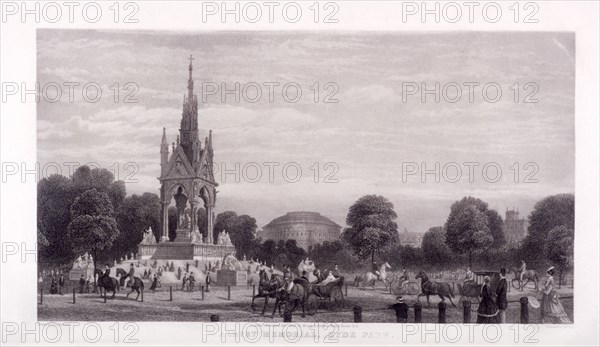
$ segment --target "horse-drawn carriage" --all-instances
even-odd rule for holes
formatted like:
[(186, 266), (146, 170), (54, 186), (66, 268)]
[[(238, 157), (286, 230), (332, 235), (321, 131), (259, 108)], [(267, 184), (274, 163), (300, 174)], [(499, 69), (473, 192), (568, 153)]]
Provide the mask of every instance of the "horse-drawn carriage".
[(306, 300), (307, 309), (309, 314), (314, 314), (320, 306), (326, 303), (329, 310), (339, 310), (343, 308), (344, 297), (342, 289), (344, 282), (344, 277), (340, 276), (335, 280), (324, 285), (314, 284), (310, 284), (309, 294)]
[(459, 293), (461, 296), (459, 301), (462, 306), (463, 301), (471, 301), (471, 310), (476, 311), (480, 302), (481, 288), (484, 282), (484, 277), (489, 275), (490, 279), (490, 289), (492, 293), (495, 293), (499, 283), (500, 277), (498, 272), (492, 271), (474, 271), (475, 277), (475, 281), (472, 283), (467, 282), (462, 285), (459, 283), (458, 285)]

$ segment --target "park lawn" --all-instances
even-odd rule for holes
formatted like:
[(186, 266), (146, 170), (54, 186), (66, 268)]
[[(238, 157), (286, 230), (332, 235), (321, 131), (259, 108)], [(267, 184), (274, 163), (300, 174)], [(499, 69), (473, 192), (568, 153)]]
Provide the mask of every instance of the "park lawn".
[[(202, 301), (200, 292), (184, 292), (173, 288), (173, 301), (169, 300), (169, 287), (164, 287), (153, 293), (147, 289), (144, 293), (144, 302), (135, 301), (135, 292), (128, 298), (124, 297), (129, 290), (121, 290), (114, 299), (107, 299), (106, 303), (98, 294), (76, 294), (76, 303), (72, 304), (72, 292), (64, 295), (44, 295), (42, 304), (38, 306), (38, 320), (43, 321), (210, 321), (211, 315), (219, 315), (220, 321), (241, 322), (255, 321), (272, 322), (281, 322), (282, 318), (276, 313), (272, 319), (268, 315), (272, 312), (274, 301), (270, 298), (265, 317), (260, 315), (264, 299), (256, 299), (256, 313), (250, 307), (252, 288), (245, 286), (231, 287), (231, 300), (227, 300), (227, 288), (213, 286)], [(353, 306), (361, 306), (363, 311), (363, 322), (384, 323), (394, 323), (396, 319), (393, 311), (386, 307), (394, 302), (395, 296), (385, 292), (383, 288), (364, 289), (348, 286), (348, 297), (345, 298), (344, 307), (337, 311), (330, 311), (325, 307), (320, 308), (315, 315), (300, 316), (300, 308), (293, 316), (293, 322), (353, 322)], [(426, 299), (421, 297), (423, 323), (436, 323), (438, 319), (437, 305), (440, 297), (430, 297), (431, 306), (427, 307)], [(447, 301), (447, 323), (463, 323), (463, 309), (459, 305), (457, 296), (454, 300), (456, 308)], [(507, 323), (520, 323), (520, 303), (511, 302), (507, 311)], [(519, 297), (525, 295), (534, 295), (539, 299), (539, 295), (532, 290), (521, 293), (513, 291), (509, 295), (509, 301), (518, 301)], [(414, 322), (414, 310), (412, 306), (416, 301), (416, 296), (406, 295), (405, 300), (410, 305), (409, 322)], [(565, 299), (561, 301), (572, 321), (573, 318), (573, 299)], [(538, 323), (540, 315), (539, 310), (529, 307), (530, 323)], [(566, 297), (573, 295), (565, 287), (560, 296)], [(471, 320), (475, 322), (477, 315), (472, 311)]]

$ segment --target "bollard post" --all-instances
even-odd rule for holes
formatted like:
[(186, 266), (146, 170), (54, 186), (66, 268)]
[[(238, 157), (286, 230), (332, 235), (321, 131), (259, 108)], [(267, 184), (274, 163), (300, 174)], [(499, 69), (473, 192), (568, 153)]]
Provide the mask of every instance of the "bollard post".
[(523, 324), (529, 324), (529, 319), (528, 302), (528, 298), (526, 297), (521, 297), (520, 300), (521, 307), (520, 314), (520, 323)]
[(141, 289), (141, 294), (140, 292), (141, 298), (141, 302), (145, 301), (144, 300), (144, 295), (143, 297), (144, 293), (144, 289), (142, 287)]
[(440, 301), (442, 302), (438, 303), (438, 308), (439, 312), (438, 313), (438, 323), (446, 323), (446, 305), (445, 301)]
[(292, 314), (291, 312), (286, 310), (283, 315), (283, 321), (286, 322), (292, 322)]
[(214, 314), (210, 316), (210, 321), (213, 322), (219, 322), (219, 316), (218, 314)]
[(201, 300), (204, 300), (205, 293), (204, 288), (204, 286), (201, 286)]
[(467, 324), (470, 323), (471, 323), (471, 302), (468, 300), (464, 300), (463, 303), (463, 323)]
[(76, 296), (75, 289), (74, 287), (72, 291), (73, 297), (73, 304), (77, 303), (76, 302)]
[(362, 322), (362, 310), (361, 306), (355, 306), (353, 309), (354, 318), (354, 322), (357, 323)]
[(227, 300), (231, 300), (231, 289), (230, 285), (227, 285)]
[(415, 317), (414, 322), (417, 323), (422, 323), (422, 306), (420, 302), (416, 302), (414, 305)]
[(172, 286), (170, 286), (169, 289), (170, 294), (170, 298), (169, 301), (173, 301), (172, 288)]

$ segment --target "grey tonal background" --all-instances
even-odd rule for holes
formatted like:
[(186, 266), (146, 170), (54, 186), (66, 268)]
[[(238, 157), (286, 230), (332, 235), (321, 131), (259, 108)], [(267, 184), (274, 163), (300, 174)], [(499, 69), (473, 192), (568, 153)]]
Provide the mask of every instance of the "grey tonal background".
[[(186, 92), (188, 56), (194, 54), (194, 75), (197, 95), (202, 81), (234, 83), (296, 82), (302, 85), (304, 96), (298, 104), (285, 103), (278, 93), (274, 103), (219, 103), (214, 97), (200, 106), (199, 119), (202, 137), (212, 128), (216, 162), (233, 168), (233, 163), (298, 162), (305, 172), (300, 183), (286, 183), (277, 172), (275, 184), (264, 178), (259, 183), (220, 181), (217, 211), (231, 210), (256, 217), (259, 227), (288, 211), (301, 210), (317, 211), (344, 226), (348, 207), (363, 194), (382, 194), (394, 202), (400, 228), (420, 232), (445, 222), (452, 202), (468, 194), (481, 198), (502, 214), (506, 208), (519, 207), (522, 216), (528, 214), (536, 200), (548, 195), (574, 191), (574, 134), (575, 36), (567, 33), (440, 33), (420, 34), (386, 33), (188, 33), (42, 30), (38, 32), (38, 80), (42, 85), (49, 82), (98, 82), (106, 93), (96, 105), (82, 101), (80, 86), (74, 102), (40, 103), (38, 107), (38, 159), (42, 165), (49, 162), (97, 162), (104, 167), (133, 161), (139, 164), (138, 183), (127, 184), (127, 193), (158, 192), (159, 154), (162, 126), (172, 142), (178, 131), (183, 96)], [(490, 185), (478, 173), (473, 183), (434, 183), (431, 175), (426, 184), (414, 177), (404, 184), (401, 178), (401, 162), (447, 163), (452, 162), (499, 162), (504, 170), (502, 181)], [(479, 88), (475, 103), (463, 102), (422, 103), (415, 96), (402, 103), (401, 82), (427, 82), (430, 87), (436, 82), (498, 82), (503, 88), (502, 100), (495, 104), (483, 102)], [(136, 82), (140, 87), (137, 104), (114, 103), (108, 87), (114, 83)], [(310, 87), (314, 82), (335, 82), (339, 87), (338, 104), (313, 103)], [(314, 163), (336, 162), (339, 166), (336, 184), (314, 183), (310, 166)], [(514, 183), (510, 164), (536, 162), (539, 166), (536, 184)], [(534, 82), (539, 86), (536, 104), (514, 103), (510, 85)], [(527, 93), (521, 90), (521, 101)]]

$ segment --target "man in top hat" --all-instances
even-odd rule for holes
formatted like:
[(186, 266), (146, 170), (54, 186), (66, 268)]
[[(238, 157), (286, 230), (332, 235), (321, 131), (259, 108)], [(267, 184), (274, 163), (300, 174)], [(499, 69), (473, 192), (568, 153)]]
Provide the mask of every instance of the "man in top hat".
[(396, 299), (396, 303), (392, 305), (389, 306), (389, 309), (394, 309), (396, 313), (397, 322), (400, 323), (406, 323), (408, 318), (408, 306), (404, 301), (402, 296), (398, 296)]
[(506, 269), (501, 267), (500, 272), (500, 278), (496, 292), (496, 303), (498, 307), (499, 311), (499, 323), (506, 323), (506, 311), (508, 302), (507, 301), (507, 292), (508, 286), (507, 288), (506, 273)]

